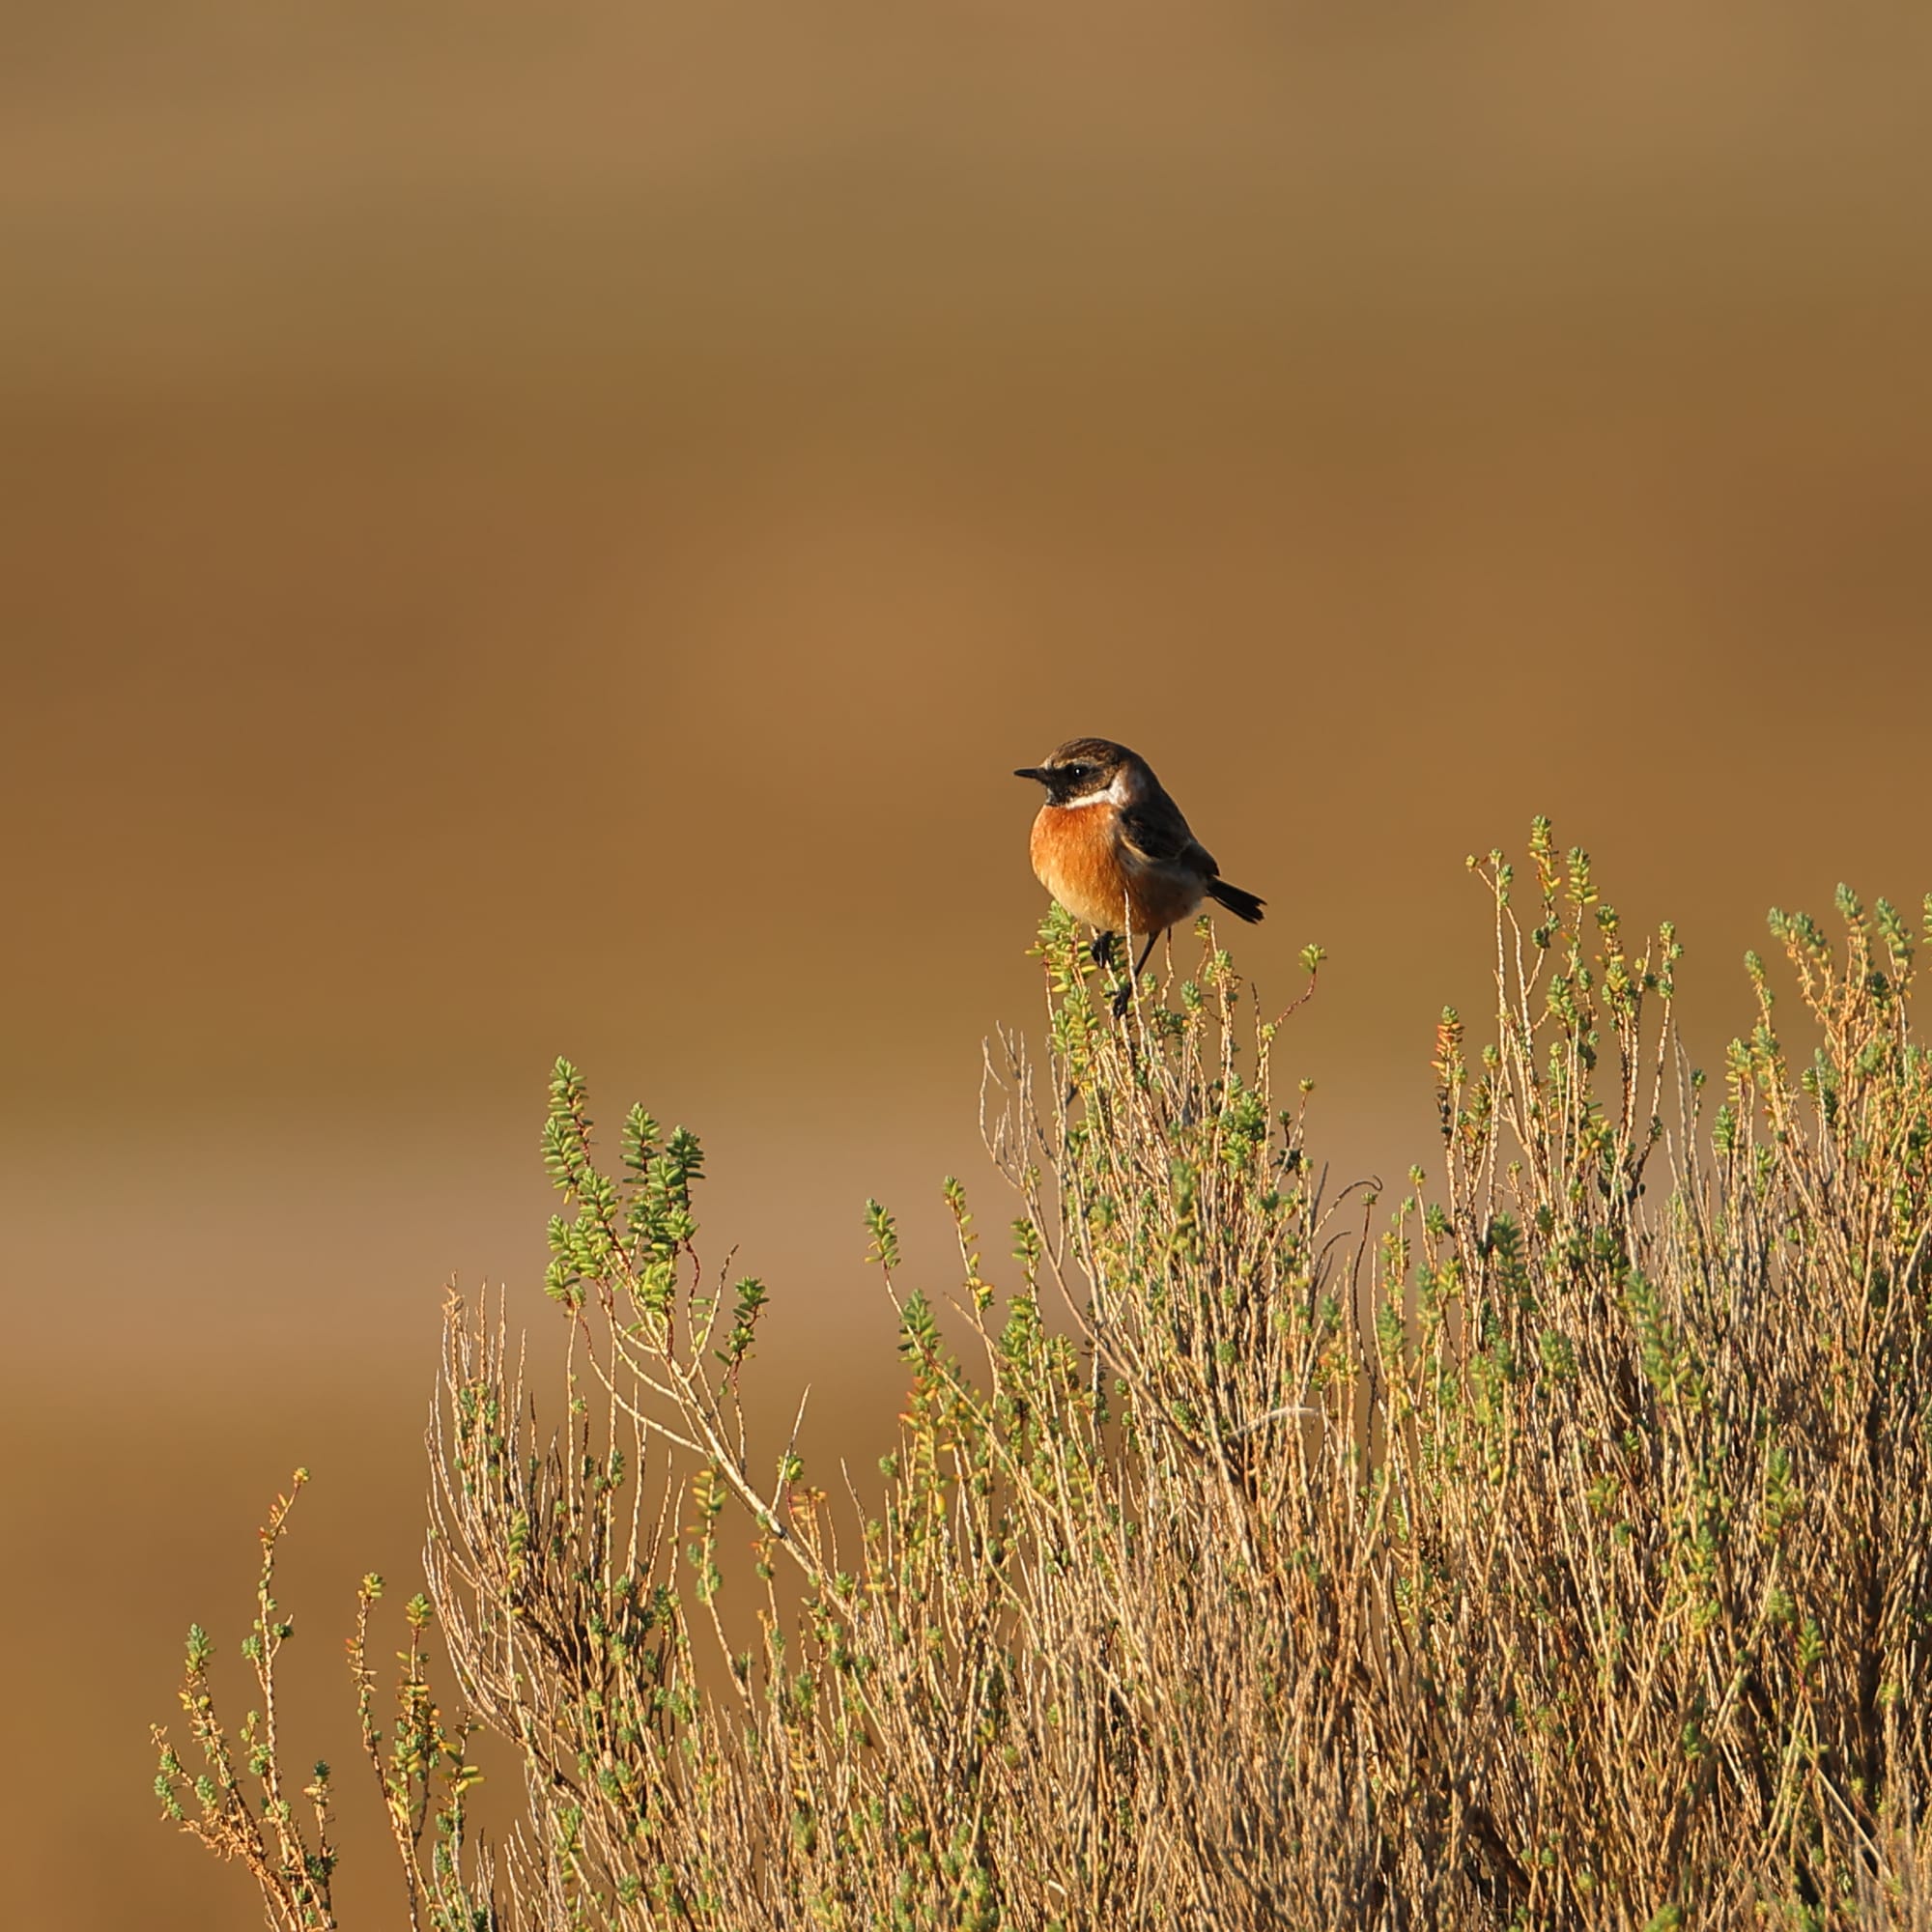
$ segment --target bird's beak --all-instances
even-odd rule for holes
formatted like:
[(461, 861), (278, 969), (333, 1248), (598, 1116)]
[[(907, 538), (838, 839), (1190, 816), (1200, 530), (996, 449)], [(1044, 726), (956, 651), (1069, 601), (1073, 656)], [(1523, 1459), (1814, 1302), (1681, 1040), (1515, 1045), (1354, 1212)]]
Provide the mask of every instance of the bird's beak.
[(1052, 775), (1046, 768), (1015, 768), (1013, 775), (1020, 778), (1033, 780), (1043, 784), (1051, 783)]

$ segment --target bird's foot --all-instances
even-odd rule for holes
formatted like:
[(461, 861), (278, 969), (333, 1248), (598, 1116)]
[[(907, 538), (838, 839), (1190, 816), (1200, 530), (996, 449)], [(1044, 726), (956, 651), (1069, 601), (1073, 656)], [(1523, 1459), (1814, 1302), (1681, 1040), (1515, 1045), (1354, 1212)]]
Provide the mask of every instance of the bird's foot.
[(1123, 1017), (1132, 1002), (1136, 988), (1132, 980), (1122, 981), (1113, 994), (1110, 1003), (1113, 1017), (1118, 1020)]
[(1089, 951), (1094, 964), (1104, 970), (1113, 964), (1116, 936), (1112, 931), (1102, 931), (1091, 943)]

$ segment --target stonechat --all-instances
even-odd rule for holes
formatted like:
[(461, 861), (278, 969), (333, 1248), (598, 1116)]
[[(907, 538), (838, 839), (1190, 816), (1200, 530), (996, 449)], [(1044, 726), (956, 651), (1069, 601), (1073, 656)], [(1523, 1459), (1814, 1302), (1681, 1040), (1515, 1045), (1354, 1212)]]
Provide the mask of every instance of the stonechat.
[(1123, 1012), (1157, 937), (1194, 914), (1207, 897), (1248, 923), (1261, 922), (1264, 900), (1221, 880), (1216, 860), (1195, 838), (1183, 815), (1144, 759), (1123, 746), (1098, 737), (1063, 743), (1039, 767), (1017, 769), (1013, 775), (1040, 782), (1047, 794), (1032, 827), (1030, 851), (1034, 871), (1057, 902), (1097, 931), (1092, 949), (1096, 963), (1109, 964), (1117, 931), (1147, 934), (1146, 946), (1114, 1002), (1116, 1016)]

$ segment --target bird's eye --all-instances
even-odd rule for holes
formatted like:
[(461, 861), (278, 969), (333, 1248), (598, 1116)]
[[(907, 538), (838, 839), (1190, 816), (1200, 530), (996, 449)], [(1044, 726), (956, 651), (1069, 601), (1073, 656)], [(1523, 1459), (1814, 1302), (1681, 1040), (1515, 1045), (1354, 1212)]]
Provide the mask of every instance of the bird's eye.
[(1073, 763), (1063, 768), (1063, 776), (1077, 780), (1091, 776), (1094, 768), (1090, 765), (1083, 763)]

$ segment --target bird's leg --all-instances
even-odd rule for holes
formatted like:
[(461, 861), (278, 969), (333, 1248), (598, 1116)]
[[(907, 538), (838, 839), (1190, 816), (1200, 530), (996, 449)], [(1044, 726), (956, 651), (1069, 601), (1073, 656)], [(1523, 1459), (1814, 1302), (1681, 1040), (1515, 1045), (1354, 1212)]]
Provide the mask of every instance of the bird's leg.
[(1098, 933), (1090, 945), (1089, 951), (1094, 964), (1104, 970), (1112, 966), (1116, 935), (1110, 929)]
[(1138, 959), (1127, 978), (1113, 995), (1112, 1011), (1116, 1019), (1122, 1017), (1131, 1002), (1141, 974), (1160, 934), (1157, 932), (1150, 936)]

